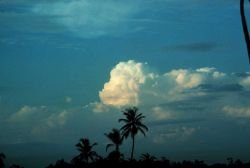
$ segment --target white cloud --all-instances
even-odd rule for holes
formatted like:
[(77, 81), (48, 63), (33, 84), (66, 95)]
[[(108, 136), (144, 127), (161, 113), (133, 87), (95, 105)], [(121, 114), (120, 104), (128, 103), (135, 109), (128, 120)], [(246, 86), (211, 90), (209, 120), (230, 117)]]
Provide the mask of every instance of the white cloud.
[(172, 118), (171, 113), (163, 109), (159, 106), (155, 106), (157, 107), (153, 107), (152, 110), (153, 117), (157, 120), (161, 120), (168, 119)]
[(139, 97), (140, 86), (145, 83), (146, 78), (146, 74), (143, 69), (144, 64), (140, 63), (136, 63), (135, 61), (131, 60), (127, 62), (121, 62), (115, 66), (112, 70), (110, 74), (110, 78), (109, 82), (105, 83), (104, 88), (99, 93), (100, 98), (103, 104), (108, 105), (120, 107), (120, 106), (131, 105), (138, 105), (139, 103)]
[(90, 107), (91, 107), (93, 112), (98, 113), (105, 112), (109, 111), (109, 110), (108, 106), (104, 105), (103, 103), (97, 102), (92, 102), (94, 103), (90, 103)]
[(170, 72), (165, 74), (166, 77), (169, 78), (173, 78), (178, 86), (182, 87), (183, 88), (190, 88), (197, 87), (203, 80), (203, 78), (202, 73), (189, 72), (191, 71), (184, 69), (179, 69), (181, 70), (173, 70)]
[(236, 107), (227, 106), (223, 107), (223, 112), (224, 110), (225, 114), (231, 117), (250, 117), (250, 108), (248, 107)]
[(137, 1), (122, 1), (108, 0), (104, 1), (82, 0), (78, 0), (76, 1), (63, 1), (45, 4), (45, 3), (37, 5), (33, 8), (33, 12), (37, 14), (46, 15), (52, 15), (54, 20), (53, 21), (63, 25), (71, 31), (83, 37), (93, 37), (110, 34), (118, 34), (123, 33), (129, 30), (136, 29), (136, 28), (129, 27), (128, 21), (133, 19), (134, 15), (138, 13), (140, 9)]
[[(208, 94), (197, 87), (202, 84), (215, 84), (220, 85), (225, 78), (226, 78), (226, 74), (218, 71), (214, 68), (209, 68), (207, 67), (194, 70), (190, 69), (175, 69), (170, 71), (163, 74), (159, 74), (154, 72), (150, 72), (148, 65), (145, 63), (140, 63), (130, 60), (126, 62), (120, 62), (112, 69), (110, 74), (110, 78), (108, 82), (104, 84), (104, 88), (99, 92), (99, 96), (101, 101), (104, 105), (108, 105), (116, 107), (126, 106), (141, 105), (152, 105), (169, 102), (186, 99), (196, 96), (202, 96)], [(160, 115), (160, 111), (156, 112)]]
[(69, 112), (68, 111), (64, 109), (55, 108), (53, 107), (41, 106), (35, 107), (37, 106), (30, 106), (26, 105), (22, 107), (17, 112), (12, 114), (7, 120), (8, 122), (17, 124), (18, 125), (22, 127), (26, 127), (27, 123), (32, 125), (32, 130), (37, 130), (34, 132), (39, 132), (39, 128), (40, 130), (42, 128), (44, 130), (51, 128), (60, 127), (66, 124), (67, 121), (70, 116)]
[(18, 111), (10, 116), (8, 120), (10, 122), (23, 122), (27, 120), (29, 120), (35, 115), (39, 115), (36, 113), (39, 113), (45, 109), (46, 108), (45, 106), (37, 107), (33, 107), (26, 105), (24, 106)]
[(184, 141), (191, 137), (196, 131), (200, 129), (199, 127), (197, 128), (183, 126), (177, 127), (179, 126), (174, 126), (176, 127), (165, 128), (165, 132), (161, 133), (158, 134), (153, 137), (153, 142), (157, 144), (163, 144), (169, 141), (175, 140), (176, 141)]
[(247, 77), (241, 80), (240, 83), (244, 88), (249, 89), (250, 89), (250, 76), (247, 76)]
[(47, 125), (50, 127), (63, 126), (66, 122), (69, 115), (68, 111), (64, 110), (62, 112), (50, 115), (46, 120), (47, 120)]
[(72, 98), (68, 96), (65, 97), (65, 102), (67, 103), (71, 103), (72, 102)]

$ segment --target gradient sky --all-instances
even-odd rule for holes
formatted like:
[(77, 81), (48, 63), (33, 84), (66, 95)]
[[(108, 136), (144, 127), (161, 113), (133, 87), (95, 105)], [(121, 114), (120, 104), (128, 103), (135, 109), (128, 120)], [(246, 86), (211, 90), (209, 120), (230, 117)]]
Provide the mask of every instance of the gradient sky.
[[(250, 73), (246, 47), (242, 30), (239, 12), (239, 2), (235, 0), (219, 0), (215, 1), (207, 0), (109, 0), (105, 1), (99, 0), (50, 1), (46, 0), (0, 0), (0, 138), (0, 144), (14, 144), (36, 142), (67, 144), (76, 144), (81, 137), (87, 137), (99, 143), (98, 152), (105, 155), (105, 145), (109, 142), (103, 134), (115, 127), (121, 127), (117, 120), (122, 117), (121, 110), (129, 106), (138, 106), (141, 112), (146, 116), (145, 123), (150, 127), (146, 139), (139, 135), (136, 140), (136, 156), (148, 152), (157, 156), (165, 156), (171, 159), (192, 159), (197, 158), (212, 162), (222, 161), (229, 157), (239, 158), (245, 160), (250, 159)], [(128, 138), (122, 149), (129, 156), (131, 142)], [(247, 18), (250, 18), (250, 5), (246, 4)]]

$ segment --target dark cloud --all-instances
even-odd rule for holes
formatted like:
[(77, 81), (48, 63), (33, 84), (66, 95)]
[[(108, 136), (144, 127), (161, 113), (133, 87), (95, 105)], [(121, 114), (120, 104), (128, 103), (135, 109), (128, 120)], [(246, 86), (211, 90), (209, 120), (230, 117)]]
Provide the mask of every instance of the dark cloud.
[(198, 118), (193, 118), (191, 119), (172, 119), (164, 120), (152, 121), (147, 123), (148, 126), (159, 126), (166, 125), (181, 124), (193, 123), (205, 121), (204, 119)]
[(193, 100), (191, 97), (190, 99), (186, 100), (175, 101), (173, 102), (161, 104), (159, 106), (163, 108), (167, 108), (167, 109), (175, 111), (175, 110), (182, 111), (203, 111), (205, 107), (204, 106), (203, 107), (201, 103), (197, 104), (197, 100)]
[(233, 73), (234, 76), (235, 74), (235, 76), (244, 78), (250, 76), (250, 73), (248, 72), (242, 72), (240, 73), (236, 72), (238, 73)]
[(165, 51), (173, 51), (190, 52), (208, 52), (213, 50), (217, 47), (217, 43), (213, 42), (196, 42), (192, 43), (181, 44), (173, 45), (168, 45), (163, 47), (162, 50)]
[(197, 87), (199, 88), (203, 91), (208, 92), (228, 92), (241, 91), (243, 90), (243, 86), (242, 86), (238, 84), (233, 84), (219, 85), (221, 86), (210, 84), (202, 84)]

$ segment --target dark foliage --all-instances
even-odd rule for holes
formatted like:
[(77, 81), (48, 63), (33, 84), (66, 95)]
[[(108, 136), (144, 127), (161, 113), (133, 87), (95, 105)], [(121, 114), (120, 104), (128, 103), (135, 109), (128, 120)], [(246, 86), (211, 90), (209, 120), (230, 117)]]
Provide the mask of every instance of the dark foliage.
[(5, 165), (3, 160), (7, 157), (2, 153), (0, 153), (0, 168), (4, 168)]

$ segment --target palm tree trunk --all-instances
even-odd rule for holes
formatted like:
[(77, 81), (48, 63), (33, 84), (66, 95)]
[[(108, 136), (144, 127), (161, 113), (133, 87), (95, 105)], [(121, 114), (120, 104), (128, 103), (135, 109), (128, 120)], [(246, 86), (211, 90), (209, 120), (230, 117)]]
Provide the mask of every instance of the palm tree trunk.
[[(240, 0), (240, 10), (242, 25), (244, 34), (247, 47), (249, 62), (250, 64), (250, 39), (248, 30), (247, 23), (244, 11), (244, 0)], [(250, 3), (250, 0), (249, 1)]]
[(116, 144), (116, 151), (119, 152), (119, 145)]
[(89, 161), (89, 157), (87, 155), (86, 160), (87, 164)]
[(134, 152), (134, 148), (135, 140), (135, 136), (132, 136), (132, 147), (131, 156), (131, 160), (132, 162)]

